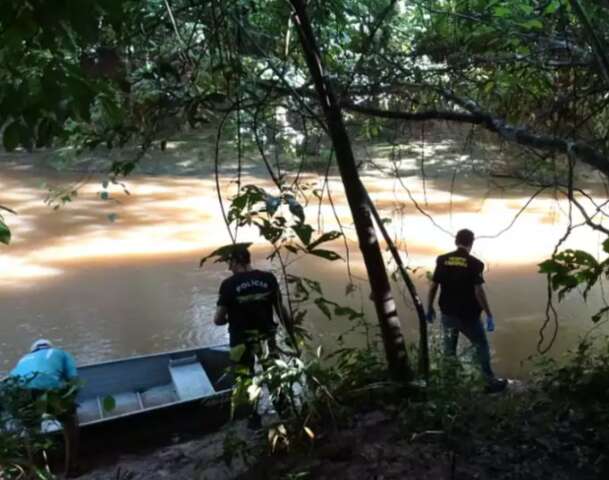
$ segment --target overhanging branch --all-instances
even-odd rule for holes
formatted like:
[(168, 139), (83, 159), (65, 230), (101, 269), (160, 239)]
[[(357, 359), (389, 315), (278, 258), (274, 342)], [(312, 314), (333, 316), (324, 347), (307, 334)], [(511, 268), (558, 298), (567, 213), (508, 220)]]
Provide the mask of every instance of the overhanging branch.
[(593, 167), (609, 178), (609, 159), (603, 154), (587, 144), (564, 138), (533, 133), (527, 126), (516, 126), (508, 124), (504, 119), (492, 115), (482, 110), (472, 101), (459, 98), (451, 92), (443, 91), (440, 95), (467, 111), (463, 112), (431, 110), (419, 112), (408, 112), (392, 110), (387, 110), (353, 104), (348, 102), (343, 104), (344, 109), (376, 117), (414, 121), (437, 120), (443, 120), (480, 125), (497, 134), (507, 141), (521, 145), (547, 151), (566, 154), (570, 152), (575, 157)]
[(419, 112), (409, 112), (390, 110), (385, 110), (348, 103), (343, 103), (343, 109), (356, 112), (366, 115), (391, 119), (420, 121), (433, 120), (441, 120), (454, 121), (464, 123), (479, 124), (483, 123), (483, 119), (478, 116), (469, 113), (448, 111), (430, 110)]

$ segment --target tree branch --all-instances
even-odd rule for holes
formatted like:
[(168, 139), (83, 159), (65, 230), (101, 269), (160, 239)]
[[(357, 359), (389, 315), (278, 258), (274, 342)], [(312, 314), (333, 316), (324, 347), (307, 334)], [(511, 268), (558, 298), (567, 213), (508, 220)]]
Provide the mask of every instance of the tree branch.
[(430, 110), (422, 112), (409, 112), (390, 110), (384, 110), (372, 107), (368, 107), (354, 104), (349, 102), (343, 102), (344, 109), (364, 114), (365, 115), (391, 119), (420, 121), (433, 120), (444, 120), (465, 123), (481, 124), (484, 120), (480, 116), (468, 113), (460, 112), (448, 111)]
[(417, 121), (434, 120), (444, 120), (481, 125), (488, 130), (496, 133), (504, 139), (513, 143), (542, 150), (567, 154), (569, 151), (579, 159), (603, 173), (605, 176), (609, 177), (609, 159), (599, 151), (584, 143), (558, 137), (533, 133), (525, 126), (516, 126), (508, 124), (505, 120), (483, 111), (472, 101), (459, 98), (454, 93), (447, 91), (441, 91), (440, 94), (467, 112), (429, 110), (422, 112), (407, 112), (391, 110), (385, 110), (346, 103), (342, 106), (348, 110), (355, 111), (366, 115), (387, 118)]

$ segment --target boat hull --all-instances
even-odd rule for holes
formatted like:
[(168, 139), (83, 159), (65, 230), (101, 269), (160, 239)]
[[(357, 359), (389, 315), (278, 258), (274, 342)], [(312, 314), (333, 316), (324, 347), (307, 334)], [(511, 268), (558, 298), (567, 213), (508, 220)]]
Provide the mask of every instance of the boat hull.
[(227, 345), (184, 350), (118, 360), (79, 367), (79, 378), (84, 382), (77, 399), (79, 421), (83, 437), (90, 438), (112, 436), (113, 442), (120, 441), (127, 436), (154, 437), (157, 433), (166, 435), (171, 432), (202, 432), (216, 429), (228, 420), (230, 415), (230, 401), (233, 381), (230, 372), (230, 350)]

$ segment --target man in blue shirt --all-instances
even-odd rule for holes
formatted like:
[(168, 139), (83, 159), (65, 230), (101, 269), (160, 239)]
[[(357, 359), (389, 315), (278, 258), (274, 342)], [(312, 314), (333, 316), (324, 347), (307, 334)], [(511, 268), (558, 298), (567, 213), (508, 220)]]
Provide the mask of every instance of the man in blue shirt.
[(52, 344), (49, 340), (41, 339), (33, 343), (30, 352), (21, 358), (14, 369), (10, 372), (10, 376), (14, 378), (19, 378), (25, 388), (32, 390), (39, 390), (43, 391), (60, 389), (67, 385), (66, 383), (77, 378), (77, 371), (75, 362), (72, 355), (58, 348), (53, 348)]
[(68, 395), (69, 390), (77, 380), (78, 376), (75, 361), (71, 354), (61, 349), (53, 347), (51, 341), (44, 339), (39, 339), (32, 344), (30, 352), (22, 357), (10, 373), (10, 377), (18, 383), (20, 388), (28, 392), (27, 398), (30, 403), (35, 401), (48, 392), (55, 392), (65, 398), (67, 395), (69, 406), (60, 412), (47, 411), (54, 416), (62, 423), (65, 443), (65, 464), (66, 474), (75, 469), (78, 449), (79, 437), (78, 418), (76, 414), (76, 405), (74, 401), (74, 394)]

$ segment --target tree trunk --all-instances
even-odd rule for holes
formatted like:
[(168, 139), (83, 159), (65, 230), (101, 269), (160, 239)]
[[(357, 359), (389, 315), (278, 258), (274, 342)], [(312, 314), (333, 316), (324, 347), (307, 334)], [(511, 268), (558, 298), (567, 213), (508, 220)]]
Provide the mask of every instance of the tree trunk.
[(406, 285), (416, 310), (419, 323), (419, 372), (427, 381), (429, 378), (429, 372), (430, 366), (427, 322), (423, 304), (417, 292), (416, 288), (405, 267), (402, 261), (399, 253), (394, 243), (388, 233), (372, 201), (368, 195), (368, 200), (372, 215), (392, 255), (404, 282)]
[(328, 132), (333, 144), (341, 177), (353, 219), (370, 284), (374, 303), (381, 329), (382, 336), (390, 373), (396, 379), (411, 379), (411, 372), (404, 340), (382, 255), (371, 217), (367, 193), (358, 173), (349, 137), (345, 127), (340, 106), (324, 73), (320, 55), (306, 10), (304, 2), (300, 0), (289, 0), (293, 8), (293, 18), (308, 67), (314, 82), (327, 124)]

